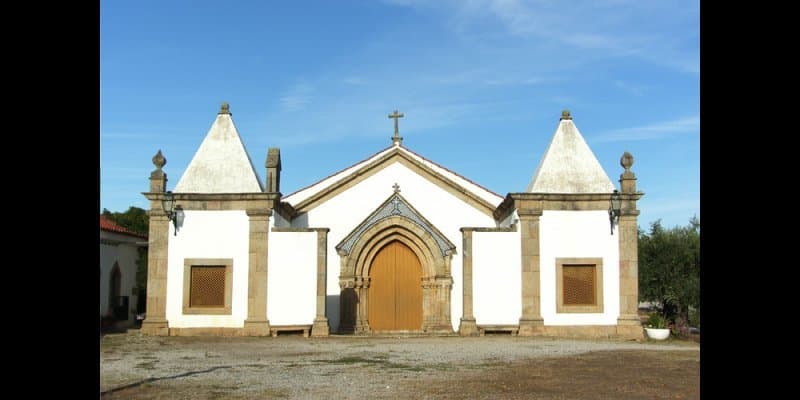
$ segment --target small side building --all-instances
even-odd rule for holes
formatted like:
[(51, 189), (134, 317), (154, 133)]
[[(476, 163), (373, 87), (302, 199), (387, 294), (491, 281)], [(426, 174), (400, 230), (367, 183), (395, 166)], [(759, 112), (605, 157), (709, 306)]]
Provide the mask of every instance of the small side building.
[(100, 228), (100, 257), (99, 274), (100, 296), (100, 317), (109, 316), (113, 317), (119, 327), (127, 327), (133, 325), (136, 316), (138, 299), (136, 285), (137, 260), (139, 256), (138, 248), (148, 246), (148, 239), (146, 235), (139, 234), (117, 224), (101, 214), (99, 222)]

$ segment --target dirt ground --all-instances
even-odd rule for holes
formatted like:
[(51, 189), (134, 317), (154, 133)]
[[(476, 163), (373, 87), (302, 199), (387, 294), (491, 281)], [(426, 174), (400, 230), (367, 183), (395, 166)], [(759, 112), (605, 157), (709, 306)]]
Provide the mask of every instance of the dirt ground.
[[(626, 350), (594, 352), (573, 356), (542, 360), (535, 359), (486, 369), (479, 374), (471, 374), (455, 379), (443, 381), (443, 385), (434, 389), (416, 388), (423, 398), (452, 399), (472, 398), (487, 399), (493, 398), (514, 399), (699, 399), (699, 354), (682, 351), (655, 352)], [(448, 392), (445, 388), (459, 388), (459, 393)]]
[(131, 333), (101, 339), (101, 399), (292, 399), (369, 398), (394, 399), (698, 399), (700, 395), (700, 345), (693, 341), (670, 340), (665, 342), (618, 342), (611, 340), (575, 340), (544, 338), (491, 337), (475, 338), (345, 338), (309, 339), (295, 337), (263, 338), (154, 338)]

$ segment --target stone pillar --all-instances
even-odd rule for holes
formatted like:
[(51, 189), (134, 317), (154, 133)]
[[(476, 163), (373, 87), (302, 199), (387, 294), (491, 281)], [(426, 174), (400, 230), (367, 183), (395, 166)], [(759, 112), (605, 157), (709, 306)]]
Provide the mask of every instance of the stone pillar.
[(316, 315), (311, 332), (311, 337), (329, 336), (329, 324), (325, 314), (326, 310), (327, 258), (327, 235), (330, 229), (326, 228), (316, 229), (317, 235), (317, 272), (316, 276), (317, 282)]
[(362, 277), (359, 276), (355, 277), (356, 307), (356, 320), (355, 333), (369, 333), (370, 329), (368, 321), (368, 296), (371, 277)]
[(519, 324), (519, 336), (531, 336), (544, 333), (544, 326), (541, 314), (540, 295), (540, 249), (539, 220), (542, 213), (542, 209), (517, 209), (520, 220), (521, 236), (521, 261), (522, 295), (522, 314)]
[(166, 305), (167, 283), (169, 226), (169, 220), (165, 212), (159, 209), (152, 209), (148, 211), (149, 217), (149, 235), (147, 288), (146, 311), (146, 319), (142, 322), (141, 333), (148, 335), (169, 336), (168, 322), (166, 318)]
[(643, 339), (643, 332), (638, 314), (638, 218), (640, 212), (636, 207), (636, 202), (643, 194), (636, 192), (636, 176), (630, 169), (633, 163), (633, 156), (626, 151), (621, 158), (620, 163), (626, 170), (620, 175), (620, 184), (622, 200), (618, 229), (619, 241), (619, 280), (620, 302), (620, 313), (617, 323), (617, 334), (622, 337), (634, 339)]
[(478, 331), (475, 318), (473, 312), (473, 291), (472, 258), (472, 241), (473, 231), (468, 229), (461, 228), (462, 236), (462, 255), (463, 277), (462, 297), (463, 309), (462, 319), (460, 319), (459, 334), (462, 336), (478, 336)]
[(273, 210), (266, 209), (250, 209), (246, 210), (249, 220), (249, 257), (248, 280), (248, 307), (247, 318), (244, 322), (242, 336), (270, 336), (270, 326), (267, 318), (268, 242), (269, 220)]
[[(149, 214), (147, 295), (146, 304), (146, 319), (142, 322), (141, 333), (149, 335), (169, 336), (168, 322), (166, 318), (166, 299), (168, 258), (169, 220), (162, 207), (160, 199), (151, 200)], [(167, 175), (162, 169), (167, 161), (159, 150), (152, 160), (156, 168), (150, 175), (150, 193), (164, 193), (166, 189)]]
[(453, 333), (452, 323), (449, 310), (450, 292), (452, 288), (452, 278), (447, 276), (422, 277), (423, 305), (423, 312), (422, 331), (430, 333), (444, 333), (449, 334)]

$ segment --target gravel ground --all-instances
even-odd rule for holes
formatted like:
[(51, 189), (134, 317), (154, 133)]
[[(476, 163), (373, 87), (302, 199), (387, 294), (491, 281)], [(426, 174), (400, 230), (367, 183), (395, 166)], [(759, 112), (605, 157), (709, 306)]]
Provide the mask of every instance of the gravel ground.
[(158, 337), (142, 336), (137, 330), (124, 334), (105, 335), (100, 342), (100, 387), (102, 398), (190, 398), (194, 400), (209, 398), (243, 399), (262, 398), (421, 398), (429, 396), (410, 393), (409, 388), (426, 388), (440, 382), (453, 382), (491, 370), (539, 359), (566, 357), (588, 353), (614, 351), (677, 351), (694, 352), (699, 366), (699, 344), (685, 341), (641, 342), (602, 340), (579, 340), (490, 336), (477, 338), (443, 337), (396, 338), (390, 337), (335, 337), (314, 339), (291, 336), (271, 338), (215, 337)]

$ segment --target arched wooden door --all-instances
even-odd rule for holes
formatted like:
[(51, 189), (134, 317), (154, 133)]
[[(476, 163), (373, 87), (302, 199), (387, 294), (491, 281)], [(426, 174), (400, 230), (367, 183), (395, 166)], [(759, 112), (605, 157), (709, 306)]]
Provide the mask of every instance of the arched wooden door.
[(422, 268), (419, 260), (412, 250), (400, 241), (392, 241), (379, 251), (373, 259), (369, 272), (370, 278), (368, 313), (369, 326), (374, 331), (401, 330), (420, 330), (422, 322), (422, 295), (421, 278)]

